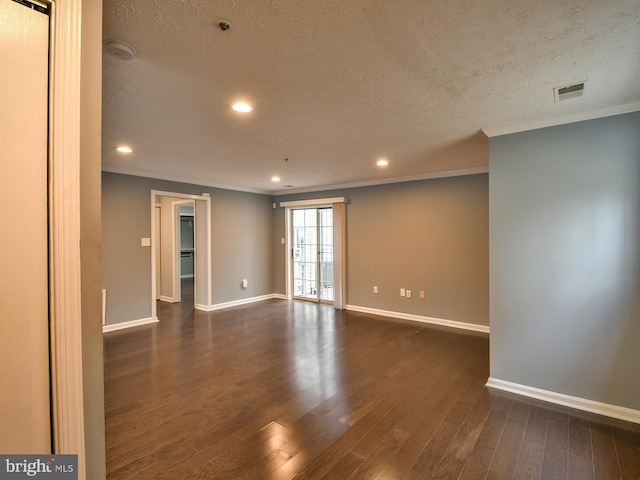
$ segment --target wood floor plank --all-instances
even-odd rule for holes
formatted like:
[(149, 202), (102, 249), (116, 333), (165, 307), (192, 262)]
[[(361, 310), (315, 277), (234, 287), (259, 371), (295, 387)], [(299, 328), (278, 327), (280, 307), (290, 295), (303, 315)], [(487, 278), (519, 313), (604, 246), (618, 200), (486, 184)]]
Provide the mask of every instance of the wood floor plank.
[(618, 462), (616, 449), (611, 426), (598, 422), (590, 422), (592, 434), (594, 460), (595, 478), (604, 480), (621, 479), (621, 474), (620, 467)]
[[(418, 480), (430, 477), (435, 470), (439, 465), (447, 452), (452, 441), (456, 436), (461, 425), (466, 417), (472, 405), (467, 401), (462, 399), (457, 401), (453, 408), (441, 423), (435, 433), (417, 458), (407, 475), (407, 480)], [(473, 418), (480, 421), (479, 417), (471, 416)]]
[(489, 374), (487, 336), (335, 309), (325, 305), (274, 300), (212, 312), (195, 312), (184, 295), (185, 304), (158, 304), (159, 324), (105, 334), (105, 406), (108, 480), (175, 480), (200, 479), (269, 480), (338, 480), (351, 479), (510, 478), (536, 480), (559, 478), (639, 478), (638, 427), (622, 422), (606, 422), (602, 417), (583, 415), (484, 387)]
[(593, 480), (595, 477), (592, 445), (591, 428), (588, 420), (573, 418), (569, 418), (569, 452), (568, 471), (570, 479), (583, 480)]
[(485, 478), (493, 459), (498, 444), (501, 438), (508, 416), (504, 412), (496, 411), (492, 411), (489, 415), (483, 426), (482, 430), (474, 447), (467, 459), (460, 475), (460, 480), (481, 479)]
[(542, 469), (547, 432), (548, 414), (548, 410), (538, 406), (532, 406), (528, 417), (523, 441), (521, 449), (519, 453), (514, 474), (514, 480), (526, 480), (524, 479), (536, 480), (540, 479), (542, 475)]
[(464, 421), (455, 437), (451, 442), (447, 451), (443, 457), (435, 471), (430, 478), (444, 480), (458, 477), (463, 468), (469, 454), (474, 447), (484, 424), (484, 420), (474, 416), (468, 415)]
[(566, 479), (568, 475), (569, 427), (569, 416), (555, 411), (550, 411), (548, 416), (547, 429), (547, 436), (545, 445), (543, 466), (542, 471), (542, 478), (546, 480)]
[(619, 462), (623, 478), (626, 476), (630, 478), (636, 477), (640, 478), (640, 449), (633, 429), (629, 429), (617, 427), (613, 427), (612, 429)]
[(512, 410), (513, 415), (510, 414), (504, 429), (491, 464), (486, 479), (495, 480), (509, 479), (513, 478), (517, 462), (523, 443), (526, 425), (520, 416), (521, 412), (517, 408)]

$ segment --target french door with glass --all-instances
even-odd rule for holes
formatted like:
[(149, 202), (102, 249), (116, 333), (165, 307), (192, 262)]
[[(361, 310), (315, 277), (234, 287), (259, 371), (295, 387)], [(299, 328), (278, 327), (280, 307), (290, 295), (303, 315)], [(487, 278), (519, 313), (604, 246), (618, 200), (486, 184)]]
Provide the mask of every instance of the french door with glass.
[(295, 209), (291, 211), (293, 272), (292, 276), (293, 296), (297, 298), (330, 303), (334, 301), (333, 266), (334, 261), (333, 230), (333, 210), (330, 206), (325, 208), (309, 208)]

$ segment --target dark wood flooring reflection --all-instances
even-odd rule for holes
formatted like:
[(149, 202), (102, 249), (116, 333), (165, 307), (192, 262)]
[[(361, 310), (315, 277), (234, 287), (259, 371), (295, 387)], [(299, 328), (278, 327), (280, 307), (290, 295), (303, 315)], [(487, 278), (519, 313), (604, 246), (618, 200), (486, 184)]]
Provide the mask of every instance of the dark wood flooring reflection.
[(329, 306), (276, 300), (209, 313), (195, 312), (187, 306), (159, 304), (159, 325), (105, 334), (107, 468), (109, 480), (140, 479), (506, 479), (640, 479), (640, 427), (541, 403), (484, 388), (488, 375), (488, 338), (350, 312), (337, 312)]

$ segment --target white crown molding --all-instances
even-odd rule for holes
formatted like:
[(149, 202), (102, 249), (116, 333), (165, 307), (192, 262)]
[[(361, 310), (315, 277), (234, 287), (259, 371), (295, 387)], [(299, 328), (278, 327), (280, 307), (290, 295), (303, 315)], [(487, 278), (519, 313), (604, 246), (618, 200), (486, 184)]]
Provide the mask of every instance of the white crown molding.
[(418, 315), (399, 312), (389, 311), (366, 307), (353, 305), (346, 305), (344, 309), (352, 311), (389, 317), (442, 326), (490, 334), (490, 330), (489, 326), (468, 323)]
[(144, 325), (154, 324), (159, 322), (158, 317), (149, 317), (145, 318), (112, 324), (103, 325), (103, 333), (136, 327)]
[(399, 177), (394, 177), (346, 183), (317, 186), (305, 187), (271, 191), (245, 188), (207, 182), (185, 176), (177, 176), (149, 171), (103, 164), (102, 171), (112, 173), (162, 180), (199, 186), (203, 186), (220, 189), (266, 195), (284, 195), (325, 191), (373, 186), (433, 179), (489, 173), (489, 167), (485, 166), (439, 172)]
[(614, 418), (635, 423), (640, 424), (640, 411), (628, 408), (594, 401), (582, 398), (536, 388), (490, 377), (487, 382), (486, 386), (540, 400), (568, 407)]
[(556, 117), (517, 124), (512, 126), (483, 128), (482, 131), (488, 138), (539, 129), (549, 127), (584, 121), (640, 111), (640, 102), (636, 102), (629, 104), (621, 105), (583, 112), (575, 113)]
[(113, 173), (162, 180), (199, 186), (203, 186), (220, 189), (250, 193), (268, 195), (273, 195), (272, 191), (245, 188), (220, 184), (208, 182), (203, 182), (202, 179), (198, 179), (186, 176), (178, 176), (137, 169), (107, 165), (103, 163), (102, 168), (102, 172)]
[(287, 195), (292, 194), (336, 190), (341, 189), (356, 188), (407, 182), (461, 176), (488, 173), (490, 168), (486, 166), (438, 172), (408, 176), (384, 178), (378, 179), (347, 183), (308, 187), (294, 188), (283, 190), (274, 191), (272, 195)]

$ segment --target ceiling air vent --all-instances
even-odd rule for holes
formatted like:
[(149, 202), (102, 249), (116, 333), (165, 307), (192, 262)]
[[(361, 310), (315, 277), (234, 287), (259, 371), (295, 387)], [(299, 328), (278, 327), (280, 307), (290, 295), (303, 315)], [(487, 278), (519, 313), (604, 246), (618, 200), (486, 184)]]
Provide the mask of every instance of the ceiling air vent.
[(554, 88), (554, 94), (555, 102), (566, 100), (583, 96), (585, 92), (586, 81), (581, 82), (570, 85), (561, 87)]

